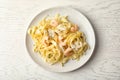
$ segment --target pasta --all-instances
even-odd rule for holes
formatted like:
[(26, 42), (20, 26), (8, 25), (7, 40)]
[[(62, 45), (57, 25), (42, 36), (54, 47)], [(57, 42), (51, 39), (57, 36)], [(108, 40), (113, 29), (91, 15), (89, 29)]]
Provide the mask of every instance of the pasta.
[(79, 30), (78, 25), (77, 25), (73, 23), (68, 20), (67, 16), (62, 16), (59, 14), (58, 14), (53, 17), (48, 16), (42, 19), (38, 25), (36, 26), (31, 27), (28, 29), (28, 33), (31, 37), (34, 43), (33, 48), (34, 48), (34, 52), (39, 53), (44, 60), (50, 64), (61, 63), (63, 66), (68, 60), (73, 59), (79, 60), (81, 56), (85, 53), (88, 48), (88, 43), (87, 45), (86, 39), (84, 33)]

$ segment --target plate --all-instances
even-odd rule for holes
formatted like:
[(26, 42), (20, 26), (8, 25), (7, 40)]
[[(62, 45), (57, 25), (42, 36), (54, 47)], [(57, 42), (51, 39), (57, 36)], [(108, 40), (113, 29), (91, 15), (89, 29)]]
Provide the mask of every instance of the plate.
[(28, 52), (33, 60), (42, 67), (47, 70), (55, 72), (67, 72), (75, 70), (79, 68), (85, 64), (90, 58), (93, 53), (95, 46), (95, 36), (94, 31), (92, 26), (88, 20), (83, 14), (76, 10), (72, 8), (66, 7), (53, 7), (55, 8), (50, 8), (43, 11), (38, 14), (31, 22), (28, 27), (28, 28), (35, 25), (38, 25), (39, 21), (44, 17), (48, 15), (53, 16), (58, 13), (61, 15), (67, 15), (69, 20), (74, 23), (78, 25), (81, 31), (84, 32), (85, 36), (86, 36), (86, 40), (88, 43), (90, 47), (80, 59), (79, 61), (75, 60), (71, 60), (66, 63), (65, 64), (63, 67), (59, 64), (51, 65), (45, 62), (44, 61), (40, 56), (38, 53), (34, 53), (33, 50), (33, 43), (31, 37), (27, 34), (27, 30), (26, 33), (26, 47)]

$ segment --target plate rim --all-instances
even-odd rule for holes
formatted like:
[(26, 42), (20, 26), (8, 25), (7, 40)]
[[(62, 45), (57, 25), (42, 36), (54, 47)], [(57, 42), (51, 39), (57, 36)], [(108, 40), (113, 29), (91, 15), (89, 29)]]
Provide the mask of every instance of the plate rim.
[[(39, 11), (41, 12), (38, 12), (36, 16), (35, 14), (29, 22), (27, 26), (27, 28), (25, 34), (25, 45), (27, 52), (34, 63), (38, 65), (40, 67), (48, 71), (53, 72), (60, 72), (61, 73), (74, 71), (80, 68), (86, 64), (91, 58), (94, 53), (95, 48), (96, 44), (96, 37), (94, 29), (92, 24), (91, 23), (91, 22), (88, 18), (88, 17), (78, 10), (72, 7), (66, 6), (57, 6), (55, 7), (46, 8), (46, 9)], [(85, 19), (86, 18), (87, 21), (91, 27), (94, 37), (94, 43), (93, 48), (91, 52), (91, 54), (87, 60), (80, 66), (74, 69), (65, 71), (61, 71), (51, 70), (48, 68), (44, 67), (40, 64), (34, 59), (33, 58), (29, 51), (27, 47), (27, 37), (28, 33), (27, 32), (33, 20), (43, 12), (48, 11), (46, 10), (56, 9), (60, 9), (58, 8), (71, 9), (82, 15)]]

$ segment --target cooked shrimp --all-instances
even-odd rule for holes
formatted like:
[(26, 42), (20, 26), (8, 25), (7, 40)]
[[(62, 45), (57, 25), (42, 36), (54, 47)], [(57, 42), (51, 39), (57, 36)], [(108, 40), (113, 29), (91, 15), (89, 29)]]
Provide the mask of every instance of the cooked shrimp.
[(70, 56), (74, 53), (70, 52), (63, 55), (67, 56)]
[(54, 27), (58, 26), (58, 21), (56, 21), (55, 19), (51, 21), (50, 24), (50, 25)]
[(61, 46), (66, 46), (66, 41), (63, 41), (63, 37), (59, 36), (59, 42)]
[(73, 27), (72, 26), (70, 30), (72, 31), (70, 32), (75, 32), (75, 28)]
[(68, 56), (72, 55), (72, 51), (71, 53), (72, 50), (73, 49), (68, 47), (64, 52), (65, 57), (66, 56)]
[(78, 26), (76, 25), (73, 27), (71, 27), (71, 32), (74, 32), (78, 30)]
[(66, 43), (64, 42), (60, 42), (60, 45), (65, 46), (66, 46)]

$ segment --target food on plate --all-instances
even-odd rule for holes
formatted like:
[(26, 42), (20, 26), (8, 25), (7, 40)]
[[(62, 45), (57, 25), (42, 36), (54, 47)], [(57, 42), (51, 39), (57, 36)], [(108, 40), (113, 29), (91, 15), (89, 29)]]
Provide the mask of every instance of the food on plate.
[(88, 42), (87, 44), (86, 39), (84, 33), (80, 31), (78, 25), (73, 23), (68, 20), (68, 16), (62, 16), (59, 14), (58, 14), (53, 17), (48, 16), (42, 19), (38, 25), (30, 27), (28, 30), (28, 33), (31, 37), (34, 43), (33, 48), (34, 48), (34, 52), (39, 53), (44, 60), (50, 64), (61, 63), (63, 65), (68, 61), (71, 59), (74, 60), (79, 60), (82, 55), (87, 51), (88, 47)]

